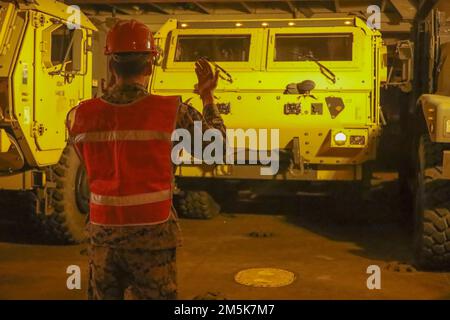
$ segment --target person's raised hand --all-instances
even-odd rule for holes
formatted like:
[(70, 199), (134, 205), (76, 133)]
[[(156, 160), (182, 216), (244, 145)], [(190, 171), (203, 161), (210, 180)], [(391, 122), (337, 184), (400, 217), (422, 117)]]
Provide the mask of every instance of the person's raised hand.
[(219, 75), (219, 70), (213, 71), (211, 66), (209, 62), (204, 58), (200, 58), (195, 64), (195, 70), (198, 80), (197, 90), (201, 98), (205, 100), (206, 99), (208, 100), (213, 99), (214, 94), (213, 93), (217, 86)]

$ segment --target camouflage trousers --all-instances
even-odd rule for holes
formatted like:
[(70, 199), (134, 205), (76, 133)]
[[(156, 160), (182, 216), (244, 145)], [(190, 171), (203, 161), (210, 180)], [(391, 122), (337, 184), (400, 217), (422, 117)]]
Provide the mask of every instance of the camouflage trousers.
[(138, 249), (125, 249), (91, 244), (89, 248), (89, 268), (90, 274), (88, 296), (89, 300), (123, 300), (136, 300), (177, 299), (176, 267), (176, 248), (158, 250)]

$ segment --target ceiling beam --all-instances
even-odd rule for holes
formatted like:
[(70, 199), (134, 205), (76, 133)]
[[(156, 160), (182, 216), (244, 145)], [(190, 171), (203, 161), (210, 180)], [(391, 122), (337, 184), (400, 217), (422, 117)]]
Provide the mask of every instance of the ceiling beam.
[(334, 0), (334, 4), (335, 10), (336, 13), (340, 13), (341, 11), (340, 0)]
[(298, 11), (303, 14), (306, 18), (311, 18), (314, 14), (313, 10), (310, 8), (306, 6), (302, 5), (301, 4), (299, 8), (298, 6)]
[[(105, 5), (110, 4), (131, 4), (129, 3), (138, 4), (148, 4), (149, 0), (66, 0), (65, 3), (76, 4), (103, 4)], [(240, 0), (221, 0), (217, 1), (207, 0), (187, 0), (183, 1), (161, 0), (150, 0), (151, 3), (157, 4), (172, 3), (182, 2), (183, 3), (209, 3), (213, 2), (224, 3), (240, 3), (244, 1)], [(250, 3), (274, 2), (274, 0), (245, 0), (245, 2)]]
[(286, 3), (289, 10), (292, 13), (293, 17), (293, 18), (297, 18), (298, 14), (298, 11), (296, 7), (292, 2), (293, 1), (288, 1), (284, 2)]
[(129, 10), (119, 7), (115, 5), (109, 5), (107, 6), (111, 7), (114, 13), (114, 15), (120, 12), (121, 12), (128, 15), (133, 14), (131, 11), (132, 10)]
[(153, 11), (167, 15), (171, 14), (159, 5), (155, 3), (151, 2), (144, 2), (151, 8), (155, 10)]
[(246, 13), (251, 14), (252, 12), (252, 10), (249, 5), (245, 2), (241, 2), (239, 3), (242, 8), (243, 8)]
[(210, 12), (204, 5), (197, 1), (194, 1), (193, 4), (197, 7), (199, 11), (205, 14), (210, 14)]
[(427, 16), (436, 4), (437, 5), (440, 1), (438, 0), (420, 0), (418, 8), (418, 15), (417, 13), (418, 18), (423, 18)]
[[(117, 7), (113, 5), (108, 5), (108, 6), (111, 10), (112, 14), (115, 15), (117, 11)], [(124, 11), (123, 13), (125, 13)]]
[(388, 2), (388, 0), (382, 0), (381, 5), (381, 12), (385, 12), (386, 7)]
[(391, 3), (399, 14), (400, 14), (403, 20), (413, 20), (415, 17), (417, 13), (417, 8), (415, 3), (411, 0), (390, 0)]
[(144, 11), (140, 6), (136, 5), (132, 5), (132, 8), (135, 14), (143, 14), (144, 12)]

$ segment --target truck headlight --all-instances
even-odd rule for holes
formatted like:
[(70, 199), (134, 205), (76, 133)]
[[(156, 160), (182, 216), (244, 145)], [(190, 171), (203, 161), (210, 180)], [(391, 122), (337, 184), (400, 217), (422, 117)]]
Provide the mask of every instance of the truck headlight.
[(338, 148), (365, 148), (368, 143), (368, 130), (365, 128), (341, 128), (339, 129), (333, 129), (330, 137), (331, 147)]
[(341, 146), (345, 144), (347, 140), (347, 138), (346, 134), (342, 132), (339, 132), (334, 135), (334, 140), (335, 144)]

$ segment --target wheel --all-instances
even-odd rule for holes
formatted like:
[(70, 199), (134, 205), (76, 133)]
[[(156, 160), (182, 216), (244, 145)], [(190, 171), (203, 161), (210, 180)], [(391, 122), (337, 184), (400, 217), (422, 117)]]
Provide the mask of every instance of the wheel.
[(236, 205), (238, 199), (239, 185), (239, 181), (216, 181), (210, 185), (208, 189), (212, 198), (217, 202), (220, 207), (220, 212), (232, 212)]
[(50, 237), (59, 242), (68, 243), (80, 243), (86, 238), (85, 231), (85, 226), (88, 220), (89, 208), (89, 196), (90, 194), (85, 170), (80, 161), (73, 147), (69, 146), (64, 149), (59, 162), (48, 169), (47, 176), (48, 181), (54, 184), (54, 188), (48, 188), (47, 194), (50, 213), (36, 215), (39, 221), (44, 230)]
[(199, 219), (210, 219), (217, 215), (220, 211), (220, 207), (209, 194), (208, 192), (204, 191), (186, 191), (181, 194), (177, 200), (176, 204), (177, 210), (181, 216), (188, 218)]
[(442, 178), (441, 174), (442, 170), (442, 161), (443, 145), (431, 142), (427, 134), (419, 137), (417, 144), (416, 176), (414, 198), (414, 212), (415, 216), (414, 231), (414, 250), (415, 262), (418, 267), (424, 269), (444, 269), (450, 267), (450, 182)]

